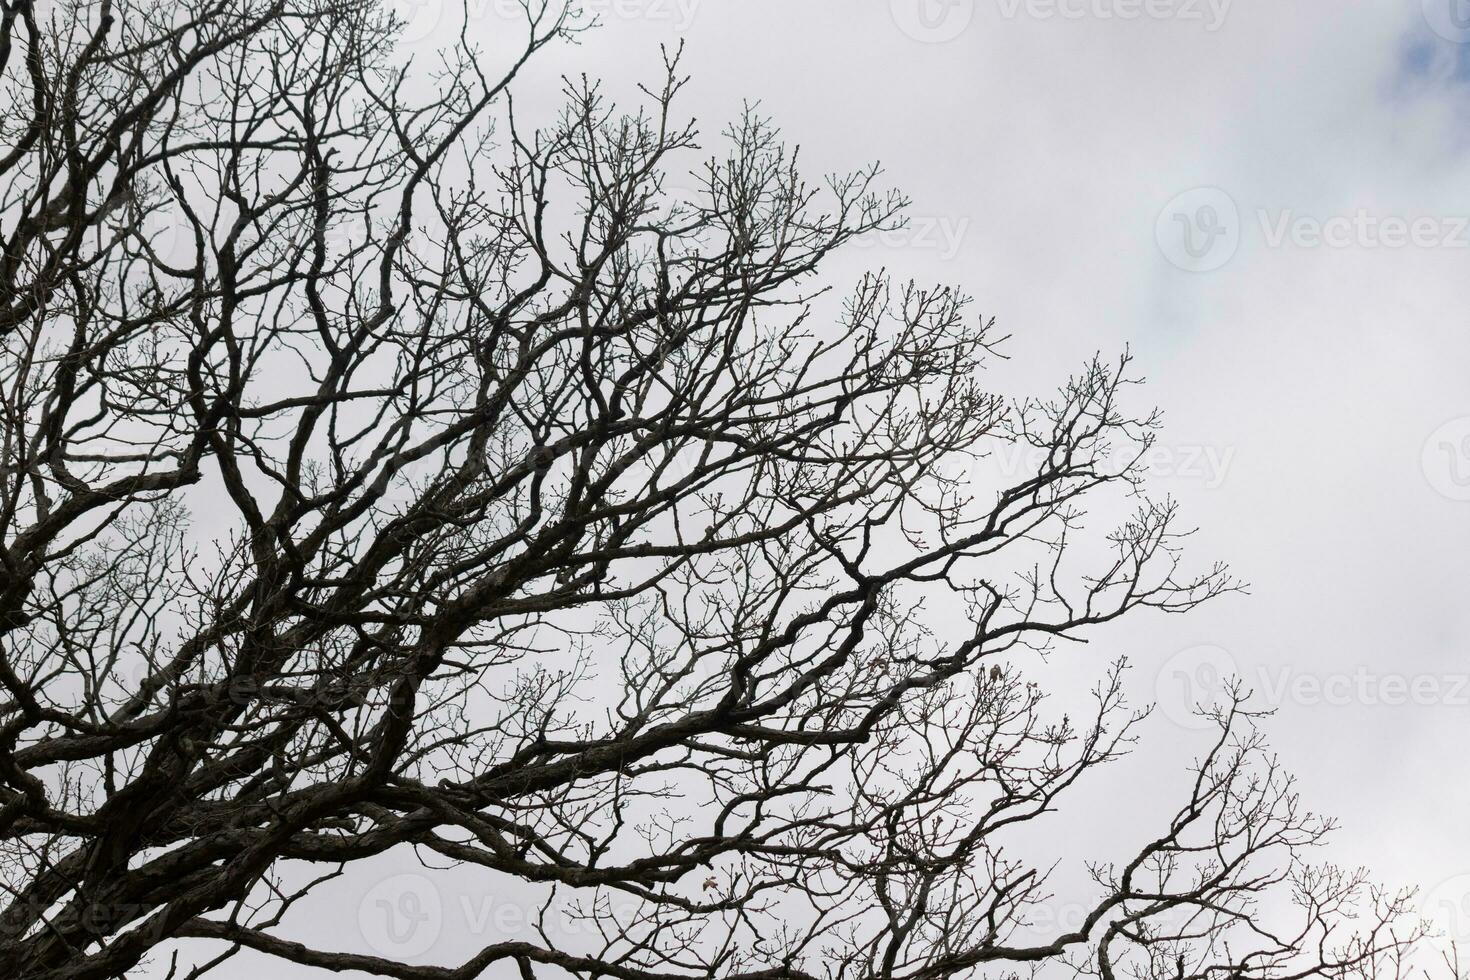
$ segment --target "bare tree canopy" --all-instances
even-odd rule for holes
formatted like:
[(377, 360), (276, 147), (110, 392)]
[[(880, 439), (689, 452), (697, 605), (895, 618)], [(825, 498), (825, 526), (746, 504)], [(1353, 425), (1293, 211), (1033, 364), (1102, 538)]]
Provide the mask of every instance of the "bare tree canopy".
[[(854, 285), (816, 280), (819, 263), (845, 242), (901, 223), (905, 202), (870, 169), (807, 183), (777, 131), (752, 111), (705, 143), (673, 108), (683, 78), (673, 53), (631, 116), (585, 81), (567, 81), (563, 114), (528, 128), (513, 113), (512, 83), (523, 63), (584, 27), (560, 8), (524, 10), (520, 56), (508, 68), (464, 42), (434, 65), (402, 67), (391, 17), (370, 0), (6, 0), (0, 25), (0, 338), (0, 974), (19, 978), (191, 977), (253, 957), (395, 978), (943, 978), (1055, 968), (1086, 976), (1234, 980), (1367, 976), (1414, 938), (1403, 898), (1310, 858), (1330, 824), (1302, 806), (1238, 701), (1217, 710), (1219, 734), (1175, 808), (1091, 866), (1093, 901), (1077, 925), (1031, 940), (1033, 911), (1049, 898), (1048, 867), (1011, 856), (1008, 842), (1091, 771), (1127, 752), (1145, 713), (1125, 703), (1122, 666), (1102, 664), (1090, 713), (1061, 712), (1024, 668), (1051, 645), (1142, 607), (1179, 613), (1236, 587), (1223, 566), (1188, 570), (1173, 503), (1146, 497), (1138, 462), (1154, 441), (1158, 415), (1131, 410), (1128, 358), (1096, 360), (1047, 398), (996, 395), (981, 375), (1000, 338), (958, 292), (867, 277)], [(591, 928), (490, 942), (463, 963), (410, 962), (306, 942), (297, 915), (324, 884), (394, 849), (522, 887), (530, 903), (568, 902)], [(1129, 510), (1109, 534), (1083, 519), (1090, 500)], [(1027, 465), (998, 482), (975, 478), (1002, 451)]]

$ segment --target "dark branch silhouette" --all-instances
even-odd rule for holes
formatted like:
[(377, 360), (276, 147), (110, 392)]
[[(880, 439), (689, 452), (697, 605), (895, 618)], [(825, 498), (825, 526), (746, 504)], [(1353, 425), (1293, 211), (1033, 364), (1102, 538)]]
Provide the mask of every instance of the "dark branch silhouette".
[[(1091, 362), (1049, 399), (1002, 398), (982, 378), (999, 339), (960, 293), (864, 277), (840, 303), (814, 275), (826, 256), (858, 236), (898, 226), (905, 206), (872, 168), (808, 184), (772, 125), (749, 111), (706, 147), (672, 109), (682, 81), (675, 54), (635, 115), (615, 111), (592, 82), (567, 81), (564, 113), (531, 130), (516, 121), (511, 86), (524, 62), (587, 26), (532, 2), (517, 25), (525, 43), (507, 68), (462, 42), (433, 67), (403, 67), (390, 17), (369, 0), (6, 0), (0, 25), (0, 338), (0, 974), (24, 979), (200, 975), (242, 953), (393, 978), (942, 978), (1056, 968), (1084, 976), (1232, 980), (1368, 976), (1414, 938), (1400, 896), (1308, 859), (1331, 824), (1304, 809), (1238, 700), (1218, 708), (1219, 731), (1182, 803), (1092, 865), (1095, 900), (1078, 927), (1031, 941), (1026, 924), (1050, 895), (1047, 869), (1012, 857), (1007, 842), (1090, 772), (1129, 750), (1144, 714), (1124, 703), (1121, 664), (1105, 670), (1088, 718), (1062, 716), (1027, 674), (1025, 658), (1141, 607), (1178, 613), (1236, 587), (1223, 568), (1185, 569), (1174, 504), (1149, 499), (1138, 477), (1159, 417), (1127, 410), (1128, 358)], [(404, 848), (578, 909), (583, 939), (492, 942), (465, 962), (424, 965), (303, 944), (295, 916), (314, 888), (373, 856)], [(1111, 535), (1092, 532), (1083, 507), (1094, 499), (1131, 511)], [(995, 474), (986, 462), (1019, 447), (1027, 469)]]

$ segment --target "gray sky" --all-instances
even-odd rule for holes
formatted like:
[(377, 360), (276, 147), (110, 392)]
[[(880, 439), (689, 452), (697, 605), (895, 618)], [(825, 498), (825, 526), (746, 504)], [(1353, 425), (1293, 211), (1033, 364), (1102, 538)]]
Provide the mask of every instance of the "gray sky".
[[(834, 287), (881, 263), (900, 275), (959, 284), (1011, 335), (1005, 382), (1044, 391), (1094, 353), (1132, 349), (1150, 382), (1142, 396), (1166, 410), (1166, 436), (1151, 469), (1201, 530), (1191, 546), (1199, 560), (1227, 559), (1252, 590), (1182, 617), (1140, 617), (1104, 631), (1069, 663), (1097, 672), (1120, 653), (1133, 659), (1136, 698), (1161, 702), (1125, 782), (1091, 788), (1095, 821), (1077, 845), (1095, 845), (1178, 803), (1178, 776), (1205, 741), (1185, 709), (1225, 672), (1238, 672), (1277, 713), (1267, 730), (1311, 807), (1342, 818), (1330, 857), (1370, 867), (1382, 881), (1425, 888), (1426, 911), (1470, 942), (1470, 783), (1462, 777), (1470, 703), (1470, 357), (1470, 1), (1445, 0), (892, 0), (590, 0), (605, 22), (579, 46), (550, 48), (517, 87), (517, 109), (528, 120), (555, 109), (559, 73), (599, 76), (620, 96), (659, 76), (659, 45), (686, 41), (684, 112), (699, 119), (708, 145), (747, 100), (757, 102), (801, 148), (809, 174), (848, 169), (876, 159), (914, 202), (912, 230), (849, 252), (827, 270)], [(457, 0), (398, 0), (423, 56), (458, 27)], [(469, 35), (495, 49), (508, 28), (495, 0), (470, 0)]]
[[(692, 81), (683, 105), (711, 138), (746, 100), (759, 101), (818, 173), (881, 159), (891, 181), (913, 196), (914, 231), (855, 251), (830, 271), (836, 285), (868, 265), (963, 285), (1012, 337), (1007, 375), (1050, 385), (1092, 353), (1131, 346), (1150, 382), (1145, 394), (1166, 411), (1165, 450), (1153, 467), (1200, 529), (1194, 554), (1230, 560), (1252, 591), (1185, 617), (1147, 617), (1100, 634), (1089, 657), (1131, 656), (1140, 698), (1161, 698), (1147, 757), (1184, 765), (1197, 744), (1181, 707), (1186, 683), (1208, 686), (1211, 667), (1237, 670), (1278, 713), (1268, 731), (1312, 806), (1342, 818), (1332, 858), (1369, 865), (1383, 880), (1425, 887), (1431, 913), (1470, 896), (1470, 842), (1464, 828), (1470, 793), (1461, 768), (1469, 731), (1470, 499), (1470, 428), (1470, 44), (1470, 4), (1412, 0), (1349, 4), (1319, 0), (648, 0), (605, 0), (603, 29), (543, 60), (543, 74), (588, 72), (622, 93), (632, 80), (656, 78), (659, 44), (684, 39)], [(494, 32), (493, 0), (483, 0), (472, 28)], [(432, 0), (415, 15), (434, 19)]]

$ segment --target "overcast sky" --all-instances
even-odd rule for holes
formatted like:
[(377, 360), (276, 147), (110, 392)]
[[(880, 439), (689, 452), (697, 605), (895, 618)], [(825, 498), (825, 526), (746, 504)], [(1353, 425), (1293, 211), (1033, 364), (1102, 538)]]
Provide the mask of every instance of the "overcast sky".
[[(1423, 887), (1428, 911), (1470, 941), (1470, 782), (1464, 778), (1470, 696), (1470, 120), (1470, 4), (1451, 0), (764, 0), (593, 0), (605, 23), (578, 45), (549, 48), (516, 90), (523, 116), (553, 111), (557, 73), (588, 73), (621, 94), (659, 75), (659, 45), (684, 41), (691, 82), (681, 106), (711, 139), (746, 101), (759, 101), (817, 174), (878, 160), (914, 203), (911, 231), (850, 251), (828, 271), (838, 287), (869, 266), (963, 286), (1011, 338), (1005, 377), (1045, 387), (1095, 353), (1132, 349), (1168, 424), (1153, 471), (1201, 529), (1191, 548), (1200, 559), (1227, 559), (1252, 590), (1186, 616), (1142, 618), (1099, 633), (1077, 669), (1128, 654), (1138, 698), (1160, 700), (1144, 759), (1181, 772), (1203, 740), (1184, 708), (1222, 673), (1238, 672), (1277, 713), (1267, 730), (1311, 806), (1342, 818), (1331, 857), (1369, 866), (1382, 881)], [(459, 24), (442, 0), (401, 0), (414, 50), (423, 54)], [(1101, 841), (1177, 784), (1138, 778), (1095, 829)], [(471, 0), (470, 36), (494, 47), (509, 27), (492, 0)]]
[(1470, 783), (1463, 776), (1470, 716), (1470, 274), (1470, 6), (1449, 0), (1358, 3), (1244, 0), (607, 0), (602, 30), (555, 54), (556, 69), (604, 77), (616, 88), (656, 73), (659, 44), (684, 39), (692, 81), (683, 105), (711, 136), (747, 100), (759, 101), (819, 172), (881, 159), (890, 180), (914, 198), (912, 232), (845, 257), (835, 281), (869, 264), (963, 285), (1012, 337), (1010, 370), (1049, 384), (1093, 352), (1132, 347), (1169, 425), (1154, 470), (1200, 528), (1196, 553), (1230, 560), (1252, 591), (1186, 617), (1147, 618), (1097, 636), (1095, 656), (1128, 653), (1162, 702), (1149, 731), (1187, 761), (1183, 679), (1209, 680), (1211, 668), (1236, 670), (1279, 712), (1268, 730), (1312, 805), (1342, 818), (1333, 856), (1427, 891), (1431, 913), (1468, 896), (1470, 866)]

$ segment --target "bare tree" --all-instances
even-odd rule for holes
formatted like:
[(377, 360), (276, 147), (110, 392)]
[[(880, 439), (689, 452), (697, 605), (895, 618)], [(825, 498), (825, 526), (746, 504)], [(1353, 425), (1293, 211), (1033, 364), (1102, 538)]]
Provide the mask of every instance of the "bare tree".
[[(525, 45), (507, 70), (463, 41), (430, 69), (399, 68), (392, 19), (367, 0), (6, 0), (0, 22), (1, 115), (0, 446), (0, 973), (30, 979), (202, 974), (240, 954), (396, 978), (549, 977), (936, 978), (1042, 970), (1180, 980), (1366, 976), (1405, 948), (1404, 899), (1308, 858), (1330, 824), (1303, 808), (1237, 699), (1217, 709), (1218, 732), (1180, 806), (1091, 867), (1094, 897), (1078, 924), (1036, 937), (1035, 913), (1051, 896), (1047, 869), (1010, 856), (1006, 843), (1090, 771), (1128, 751), (1144, 713), (1125, 704), (1121, 664), (1101, 671), (1089, 716), (1056, 711), (1026, 666), (1050, 646), (1141, 607), (1177, 613), (1236, 587), (1222, 567), (1184, 571), (1174, 505), (1145, 497), (1139, 467), (1159, 417), (1127, 411), (1128, 359), (1092, 362), (1050, 399), (1003, 398), (981, 383), (998, 339), (959, 293), (864, 277), (839, 304), (812, 275), (844, 242), (902, 222), (903, 198), (878, 190), (876, 168), (808, 185), (772, 126), (748, 112), (706, 150), (671, 108), (683, 80), (673, 55), (636, 115), (621, 114), (587, 81), (567, 81), (565, 112), (531, 132), (515, 122), (511, 84), (527, 59), (585, 27), (561, 9), (525, 8)], [(573, 909), (588, 929), (489, 942), (466, 962), (430, 965), (303, 944), (296, 916), (322, 884), (396, 848), (522, 886), (543, 911)], [(1091, 532), (1083, 498), (1129, 509), (1110, 535)]]

